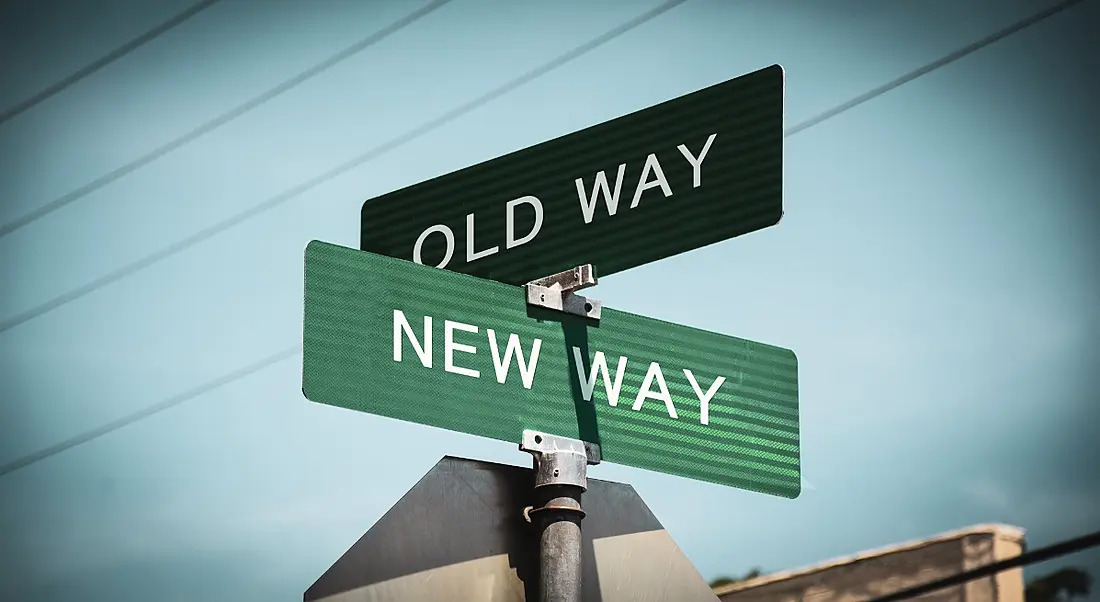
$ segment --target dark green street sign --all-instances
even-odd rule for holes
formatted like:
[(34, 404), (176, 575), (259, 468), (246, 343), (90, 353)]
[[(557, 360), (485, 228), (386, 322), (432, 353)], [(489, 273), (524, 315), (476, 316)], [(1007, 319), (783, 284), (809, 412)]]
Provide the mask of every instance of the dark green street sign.
[(519, 444), (524, 428), (599, 444), (603, 460), (786, 497), (796, 497), (801, 489), (796, 357), (789, 350), (605, 308), (599, 321), (527, 305), (524, 288), (315, 241), (306, 248), (303, 393), (313, 401)]
[(777, 224), (783, 214), (782, 193), (784, 72), (778, 64), (520, 151), (365, 201), (361, 214), (361, 249), (517, 285), (584, 264), (594, 264), (601, 277)]

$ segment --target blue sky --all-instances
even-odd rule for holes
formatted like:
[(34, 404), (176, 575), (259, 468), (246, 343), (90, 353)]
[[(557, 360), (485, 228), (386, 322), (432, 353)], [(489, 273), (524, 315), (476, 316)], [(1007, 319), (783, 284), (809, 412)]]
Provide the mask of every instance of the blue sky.
[[(1085, 24), (1100, 21), (1100, 2), (1090, 0), (786, 140), (785, 216), (780, 226), (603, 279), (592, 295), (611, 307), (790, 348), (799, 355), (805, 489), (800, 499), (784, 500), (614, 465), (595, 466), (590, 476), (632, 483), (705, 578), (760, 567), (777, 570), (980, 522), (1001, 521), (1025, 527), (1032, 545), (1050, 543), (1100, 526), (1099, 381), (1100, 342), (1100, 171), (1095, 158), (1098, 45)], [(779, 62), (787, 71), (787, 125), (792, 126), (1055, 3), (1051, 2), (689, 0), (628, 33), (483, 106), (198, 244), (0, 333), (0, 465), (100, 426), (300, 342), (303, 247), (312, 238), (357, 247), (359, 206), (369, 198)], [(289, 359), (175, 407), (0, 478), (0, 580), (15, 599), (70, 599), (293, 600), (444, 454), (521, 464), (529, 460), (511, 445), (311, 404), (300, 395), (300, 359)], [(551, 3), (456, 0), (269, 102), (0, 239), (1, 323), (279, 194), (442, 115), (661, 3), (654, 0)], [(119, 168), (425, 5), (419, 2), (221, 0), (184, 24), (0, 125), (0, 224), (6, 224)], [(0, 89), (0, 114), (194, 2), (109, 0), (95, 12), (75, 0), (21, 1), (0, 12)], [(1100, 556), (1075, 556), (1100, 575)]]

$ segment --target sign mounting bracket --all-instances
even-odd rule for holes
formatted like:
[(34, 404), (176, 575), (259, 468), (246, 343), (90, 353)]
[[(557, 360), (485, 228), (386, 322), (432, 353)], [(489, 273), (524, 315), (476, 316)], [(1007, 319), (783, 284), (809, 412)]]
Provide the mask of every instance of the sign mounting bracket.
[(594, 286), (598, 283), (594, 267), (589, 263), (569, 270), (531, 281), (524, 286), (528, 304), (553, 310), (598, 320), (600, 319), (602, 305), (600, 301), (592, 299), (576, 294), (577, 291)]

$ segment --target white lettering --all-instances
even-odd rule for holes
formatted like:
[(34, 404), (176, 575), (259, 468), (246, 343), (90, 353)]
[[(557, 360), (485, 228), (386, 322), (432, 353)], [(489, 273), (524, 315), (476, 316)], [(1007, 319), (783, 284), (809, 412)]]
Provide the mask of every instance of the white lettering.
[[(640, 410), (645, 399), (650, 398), (664, 401), (670, 418), (677, 419), (677, 415), (667, 388), (660, 365), (656, 362), (652, 362), (640, 388), (632, 409), (636, 411)], [(659, 391), (653, 393), (650, 388), (654, 380), (658, 383)]]
[(621, 386), (628, 358), (620, 355), (614, 381), (609, 378), (609, 371), (604, 353), (600, 351), (596, 351), (591, 367), (589, 376), (585, 378), (583, 371), (583, 360), (580, 349), (574, 346), (572, 350), (575, 361), (578, 379), (583, 397), (587, 401), (592, 401), (592, 397), (596, 379), (598, 373), (602, 373), (603, 380), (608, 400), (610, 406), (616, 406), (619, 398)]
[(709, 404), (711, 400), (726, 379), (724, 376), (717, 377), (705, 393), (702, 390), (692, 372), (688, 369), (683, 369), (685, 374), (700, 401), (700, 421), (702, 425), (709, 425)]
[[(543, 221), (543, 206), (538, 198), (533, 196), (525, 196), (506, 203), (506, 248), (508, 249), (525, 244), (535, 238), (541, 228)], [(515, 239), (514, 234), (515, 223), (514, 212), (514, 208), (520, 204), (527, 204), (533, 207), (535, 214), (535, 220), (531, 231), (526, 235), (519, 239)]]
[(431, 368), (432, 364), (432, 319), (429, 315), (424, 317), (424, 342), (422, 346), (417, 340), (407, 319), (402, 311), (395, 309), (393, 313), (393, 358), (395, 362), (402, 362), (402, 351), (401, 332), (405, 333), (424, 367)]
[(608, 215), (615, 215), (621, 189), (623, 176), (627, 165), (624, 163), (619, 165), (613, 195), (609, 190), (606, 173), (602, 170), (596, 174), (592, 190), (591, 200), (586, 196), (584, 183), (582, 178), (576, 178), (575, 183), (581, 206), (583, 217), (586, 224), (592, 221), (599, 192), (603, 193), (608, 209)]
[(438, 224), (430, 227), (420, 234), (414, 245), (413, 252), (413, 258), (414, 262), (423, 265), (421, 253), (423, 243), (430, 234), (437, 232), (444, 234), (447, 244), (447, 248), (443, 260), (434, 267), (444, 268), (452, 258), (455, 246), (454, 235), (451, 229), (447, 225)]
[(519, 338), (517, 334), (510, 334), (505, 350), (503, 360), (500, 358), (495, 330), (491, 329), (486, 329), (489, 341), (491, 353), (495, 369), (497, 381), (502, 384), (506, 382), (509, 366), (514, 352), (523, 385), (527, 390), (531, 388), (542, 340), (535, 337), (532, 347), (529, 366), (523, 356)]
[[(642, 193), (646, 190), (659, 186), (666, 198), (672, 195), (673, 193), (664, 175), (656, 154), (650, 153), (647, 158), (644, 166), (630, 207), (635, 208), (639, 203)], [(649, 183), (647, 179), (651, 171), (656, 175), (656, 179)]]
[(474, 214), (471, 213), (466, 216), (466, 228), (467, 232), (466, 245), (466, 259), (467, 263), (489, 256), (498, 252), (499, 248), (497, 245), (481, 251), (475, 252), (474, 227)]
[(682, 144), (677, 147), (678, 149), (693, 168), (693, 187), (696, 188), (701, 185), (701, 165), (707, 154), (717, 134), (710, 135), (706, 141), (698, 157), (693, 156), (686, 145)]
[(481, 375), (477, 370), (455, 366), (453, 354), (456, 351), (473, 354), (477, 354), (475, 346), (456, 343), (453, 339), (454, 330), (459, 330), (472, 333), (478, 333), (477, 326), (446, 320), (445, 323), (445, 371), (477, 378)]

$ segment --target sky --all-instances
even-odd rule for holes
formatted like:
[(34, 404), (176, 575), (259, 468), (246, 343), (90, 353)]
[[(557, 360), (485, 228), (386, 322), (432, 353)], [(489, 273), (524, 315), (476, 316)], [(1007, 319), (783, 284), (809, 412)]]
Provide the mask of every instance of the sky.
[[(136, 164), (170, 142), (428, 5), (424, 1), (220, 0), (142, 46), (27, 108), (21, 104), (193, 4), (194, 0), (14, 1), (0, 11), (0, 391), (0, 465), (8, 465), (301, 343), (302, 250), (312, 238), (357, 248), (362, 201), (777, 63), (786, 69), (785, 123), (794, 126), (1056, 3), (1048, 1), (688, 0), (606, 43), (412, 139), (405, 135), (661, 4), (656, 0), (554, 3), (453, 0), (309, 79), (221, 124)], [(590, 477), (632, 484), (704, 577), (785, 569), (977, 523), (1004, 522), (1025, 528), (1032, 548), (1079, 535), (1100, 526), (1100, 268), (1100, 166), (1097, 161), (1100, 44), (1086, 24), (1100, 21), (1100, 1), (1088, 0), (786, 139), (783, 221), (775, 227), (604, 278), (589, 294), (613, 308), (793, 349), (798, 356), (803, 493), (792, 501), (607, 463), (590, 468)], [(302, 397), (300, 356), (294, 356), (0, 477), (0, 580), (13, 600), (298, 600), (305, 589), (445, 454), (525, 466), (530, 459), (509, 444), (314, 404)], [(188, 245), (180, 242), (275, 197), (283, 202)], [(332, 168), (395, 139), (401, 143), (307, 188)], [(1100, 575), (1100, 553), (1067, 557)], [(39, 213), (40, 217), (10, 232), (5, 226)]]

